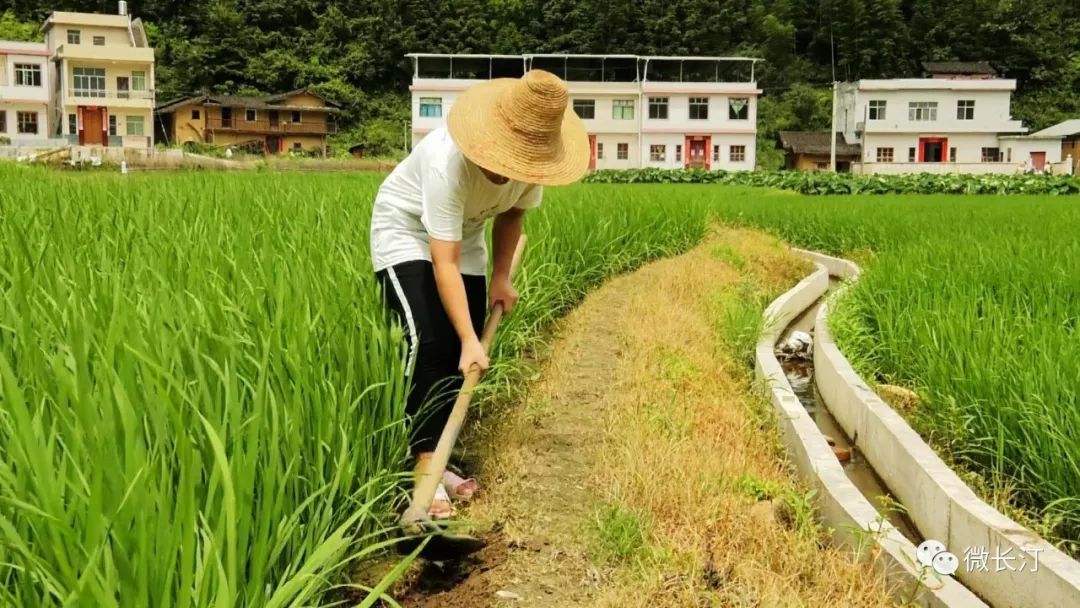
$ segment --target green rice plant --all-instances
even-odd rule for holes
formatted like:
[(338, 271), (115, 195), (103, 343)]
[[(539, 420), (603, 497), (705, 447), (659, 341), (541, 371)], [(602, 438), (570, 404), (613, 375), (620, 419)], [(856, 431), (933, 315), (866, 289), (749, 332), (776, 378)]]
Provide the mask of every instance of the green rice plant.
[[(402, 411), (407, 388), (401, 330), (388, 320), (370, 266), (367, 235), (371, 204), (381, 176), (344, 174), (230, 173), (130, 174), (95, 172), (58, 173), (0, 164), (0, 445), (0, 606), (307, 606), (321, 604), (327, 591), (346, 581), (349, 564), (389, 547), (394, 505), (401, 500), (407, 425)], [(526, 220), (531, 243), (520, 280), (523, 302), (507, 320), (496, 355), (503, 363), (489, 379), (494, 399), (520, 389), (521, 379), (512, 358), (527, 353), (544, 328), (607, 276), (690, 247), (705, 232), (706, 201), (691, 203), (674, 215), (666, 205), (628, 192), (611, 197), (573, 189), (552, 191), (543, 207)]]

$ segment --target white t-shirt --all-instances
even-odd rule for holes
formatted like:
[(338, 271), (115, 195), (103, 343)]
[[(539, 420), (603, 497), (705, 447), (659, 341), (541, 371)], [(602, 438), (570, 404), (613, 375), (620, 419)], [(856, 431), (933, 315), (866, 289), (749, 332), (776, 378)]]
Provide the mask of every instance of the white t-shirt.
[(371, 255), (376, 272), (407, 261), (431, 260), (429, 237), (447, 241), (460, 241), (462, 245), (460, 267), (463, 274), (486, 275), (487, 259), (484, 225), (487, 219), (511, 208), (528, 209), (540, 205), (543, 187), (512, 180), (500, 185), (491, 182), (474, 163), (465, 158), (444, 127), (434, 130), (421, 140), (407, 158), (384, 180), (376, 196), (371, 225)]

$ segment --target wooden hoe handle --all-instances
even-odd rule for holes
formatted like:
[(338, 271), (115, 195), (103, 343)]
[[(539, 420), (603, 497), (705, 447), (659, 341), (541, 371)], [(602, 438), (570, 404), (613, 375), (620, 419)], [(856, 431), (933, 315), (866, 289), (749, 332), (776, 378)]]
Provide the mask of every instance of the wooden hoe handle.
[[(425, 472), (421, 474), (414, 488), (410, 506), (401, 517), (401, 524), (406, 527), (416, 527), (421, 523), (429, 520), (428, 513), (459, 433), (466, 418), (473, 391), (478, 383), (482, 372), (478, 367), (474, 366), (465, 374), (464, 381), (432, 457)], [(504, 315), (503, 307), (499, 302), (492, 308), (485, 324), (481, 338), (481, 343), (485, 353), (489, 351), (498, 326)], [(515, 274), (523, 256), (527, 236), (522, 234), (518, 241), (513, 255), (510, 272), (511, 280)], [(410, 532), (420, 533), (418, 529)]]

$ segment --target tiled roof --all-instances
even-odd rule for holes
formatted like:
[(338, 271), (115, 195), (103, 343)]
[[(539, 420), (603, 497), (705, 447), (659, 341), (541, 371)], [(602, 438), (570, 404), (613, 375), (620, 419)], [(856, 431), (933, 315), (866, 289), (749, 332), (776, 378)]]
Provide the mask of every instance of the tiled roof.
[(997, 72), (990, 63), (985, 61), (971, 62), (947, 61), (945, 62), (923, 62), (923, 67), (926, 72), (931, 74), (954, 75), (997, 75)]
[[(831, 153), (828, 131), (781, 131), (779, 134), (780, 146), (786, 151), (798, 154), (821, 155), (827, 155)], [(842, 133), (836, 133), (836, 152), (838, 156), (858, 156), (860, 152), (860, 145), (847, 143)]]

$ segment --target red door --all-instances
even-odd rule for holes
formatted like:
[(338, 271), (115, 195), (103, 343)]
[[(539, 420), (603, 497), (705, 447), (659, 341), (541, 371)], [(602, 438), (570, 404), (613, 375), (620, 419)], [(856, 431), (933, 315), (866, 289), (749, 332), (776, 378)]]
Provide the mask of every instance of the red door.
[(710, 138), (703, 136), (687, 136), (685, 142), (685, 148), (687, 152), (684, 165), (685, 169), (698, 168), (709, 169), (708, 147)]
[(589, 135), (590, 157), (588, 168), (589, 172), (590, 171), (596, 170), (597, 148), (596, 135)]
[(918, 150), (918, 162), (946, 162), (948, 159), (947, 154), (948, 146), (948, 142), (947, 138), (920, 138)]
[(1045, 169), (1046, 161), (1046, 152), (1031, 152), (1030, 154), (1032, 165), (1035, 171), (1042, 171)]

